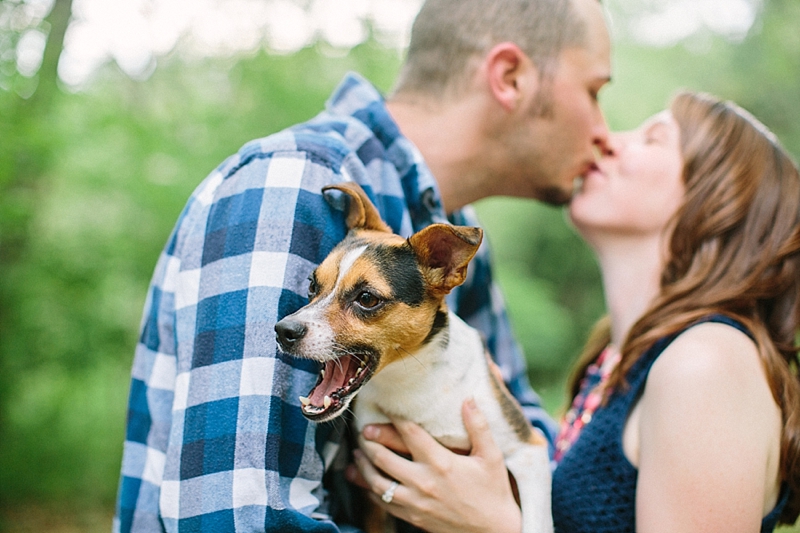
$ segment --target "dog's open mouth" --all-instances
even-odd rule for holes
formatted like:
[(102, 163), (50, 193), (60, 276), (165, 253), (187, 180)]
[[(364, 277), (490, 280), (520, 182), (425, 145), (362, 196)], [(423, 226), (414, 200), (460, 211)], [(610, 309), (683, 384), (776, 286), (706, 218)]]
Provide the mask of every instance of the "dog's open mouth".
[(300, 397), (303, 413), (308, 418), (315, 421), (327, 421), (339, 415), (348, 406), (350, 401), (355, 394), (374, 372), (374, 358), (366, 354), (346, 354), (333, 360), (326, 362), (319, 375), (317, 383), (307, 397)]

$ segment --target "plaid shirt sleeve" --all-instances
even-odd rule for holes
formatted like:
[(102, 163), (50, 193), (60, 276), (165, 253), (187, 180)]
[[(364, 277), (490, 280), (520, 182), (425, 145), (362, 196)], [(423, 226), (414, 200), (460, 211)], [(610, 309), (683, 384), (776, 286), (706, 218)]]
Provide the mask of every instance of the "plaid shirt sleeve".
[(304, 304), (308, 273), (344, 234), (343, 215), (330, 209), (319, 192), (323, 185), (344, 179), (329, 163), (330, 155), (297, 148), (299, 140), (287, 133), (283, 150), (264, 151), (257, 141), (221, 166), (194, 192), (159, 260), (148, 295), (133, 367), (126, 438), (114, 530), (122, 532), (340, 531), (331, 521), (315, 514), (322, 500), (323, 458), (327, 427), (317, 429), (302, 416), (297, 399), (314, 385), (317, 369), (313, 362), (287, 358), (276, 352), (273, 328), (277, 318)]

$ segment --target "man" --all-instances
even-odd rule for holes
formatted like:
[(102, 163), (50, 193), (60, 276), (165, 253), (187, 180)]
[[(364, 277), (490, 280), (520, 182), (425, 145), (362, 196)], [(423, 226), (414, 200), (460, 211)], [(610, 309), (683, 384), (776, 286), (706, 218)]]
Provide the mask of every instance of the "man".
[[(474, 225), (467, 204), (490, 195), (512, 195), (559, 203), (569, 200), (574, 180), (593, 166), (595, 146), (603, 147), (608, 132), (597, 102), (597, 93), (610, 78), (609, 38), (598, 0), (428, 0), (415, 20), (408, 56), (393, 95), (385, 102), (373, 87), (356, 75), (348, 75), (329, 100), (327, 110), (309, 122), (246, 145), (208, 177), (192, 195), (158, 263), (146, 304), (142, 331), (133, 366), (127, 430), (114, 531), (346, 531), (331, 521), (328, 497), (320, 482), (339, 446), (341, 427), (311, 424), (302, 416), (298, 398), (312, 388), (318, 372), (315, 364), (286, 357), (276, 351), (274, 323), (306, 302), (307, 276), (345, 234), (343, 214), (328, 205), (319, 192), (325, 184), (355, 179), (371, 195), (387, 223), (398, 233), (406, 236), (437, 220)], [(526, 381), (524, 362), (514, 341), (483, 250), (470, 266), (470, 278), (450, 296), (450, 307), (483, 333), (511, 391), (522, 404), (532, 423), (552, 441), (553, 426)]]

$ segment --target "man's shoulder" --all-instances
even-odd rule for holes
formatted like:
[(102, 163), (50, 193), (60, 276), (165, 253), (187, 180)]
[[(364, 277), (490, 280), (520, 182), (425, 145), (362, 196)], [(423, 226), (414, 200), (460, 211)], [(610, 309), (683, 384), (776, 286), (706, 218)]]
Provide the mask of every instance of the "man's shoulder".
[(300, 179), (308, 172), (306, 164), (316, 169), (318, 174), (327, 172), (339, 174), (348, 160), (357, 161), (357, 152), (369, 138), (371, 134), (364, 124), (351, 117), (330, 115), (324, 112), (308, 121), (297, 124), (266, 136), (246, 142), (238, 151), (227, 158), (210, 173), (191, 195), (195, 198), (210, 200), (220, 186), (232, 190), (247, 189), (267, 186), (270, 178), (269, 169), (273, 167), (272, 178), (279, 177), (281, 186), (301, 187)]
[(250, 164), (256, 163), (260, 160), (270, 160), (275, 158), (306, 159), (334, 170), (340, 167), (345, 159), (358, 150), (357, 137), (363, 142), (370, 132), (364, 132), (363, 124), (349, 117), (331, 116), (323, 113), (311, 120), (294, 125), (270, 135), (247, 142), (231, 157), (216, 169), (226, 178), (235, 173), (240, 168)]
[[(322, 187), (336, 182), (354, 180), (383, 197), (385, 202), (392, 203), (391, 198), (403, 198), (398, 176), (397, 184), (387, 178), (384, 166), (371, 164), (374, 159), (388, 157), (385, 148), (372, 146), (379, 143), (376, 136), (364, 122), (355, 117), (324, 111), (311, 120), (291, 126), (275, 133), (248, 142), (211, 172), (194, 190), (178, 223), (180, 233), (204, 229), (210, 215), (219, 211), (216, 206), (240, 211), (246, 208), (261, 213), (264, 205), (269, 205), (270, 212), (285, 212), (286, 216), (296, 217), (305, 212), (320, 212)], [(393, 209), (404, 211), (404, 206)], [(400, 212), (394, 218), (403, 218)]]

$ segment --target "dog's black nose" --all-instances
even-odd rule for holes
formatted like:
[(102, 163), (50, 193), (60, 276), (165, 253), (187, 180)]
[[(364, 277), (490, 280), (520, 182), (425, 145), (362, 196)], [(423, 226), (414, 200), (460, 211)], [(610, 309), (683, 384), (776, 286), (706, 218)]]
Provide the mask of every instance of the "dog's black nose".
[(307, 331), (306, 327), (303, 323), (296, 320), (284, 319), (275, 324), (275, 330), (277, 335), (277, 339), (281, 347), (284, 351), (288, 351), (292, 348), (303, 338)]

